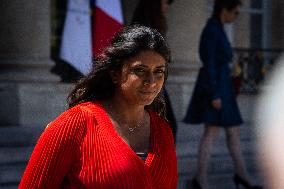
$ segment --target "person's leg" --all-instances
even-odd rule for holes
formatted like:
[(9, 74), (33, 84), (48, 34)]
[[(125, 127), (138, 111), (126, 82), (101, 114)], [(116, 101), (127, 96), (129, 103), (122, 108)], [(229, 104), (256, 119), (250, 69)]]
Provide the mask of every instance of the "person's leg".
[(205, 125), (204, 132), (199, 145), (198, 156), (198, 162), (197, 173), (196, 178), (199, 183), (202, 187), (203, 189), (207, 188), (207, 174), (208, 162), (210, 158), (212, 148), (213, 144), (219, 133), (220, 128), (212, 125)]
[(250, 180), (249, 176), (248, 175), (244, 160), (241, 149), (240, 138), (240, 127), (238, 126), (234, 127), (230, 127), (225, 129), (227, 142), (227, 146), (229, 150), (231, 156), (233, 160), (235, 169), (235, 173), (242, 178), (249, 182)]

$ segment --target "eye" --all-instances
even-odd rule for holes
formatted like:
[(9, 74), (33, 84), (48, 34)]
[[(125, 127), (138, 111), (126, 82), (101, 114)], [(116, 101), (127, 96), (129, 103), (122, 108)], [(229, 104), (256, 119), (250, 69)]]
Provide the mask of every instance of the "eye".
[(163, 69), (157, 69), (154, 73), (160, 74), (164, 74), (165, 72), (165, 70)]
[(131, 69), (131, 73), (139, 76), (145, 75), (143, 74), (147, 71), (145, 69), (140, 67), (135, 67), (137, 68), (133, 68)]
[(146, 71), (142, 68), (136, 68), (132, 70), (137, 73), (141, 72), (139, 73), (144, 72)]

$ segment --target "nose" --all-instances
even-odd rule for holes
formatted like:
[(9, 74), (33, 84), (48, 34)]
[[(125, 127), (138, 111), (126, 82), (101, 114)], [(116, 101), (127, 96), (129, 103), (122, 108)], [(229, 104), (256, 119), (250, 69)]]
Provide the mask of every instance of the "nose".
[(151, 72), (150, 72), (146, 74), (145, 75), (143, 79), (143, 83), (145, 86), (148, 85), (153, 85), (157, 82), (156, 81), (154, 74)]

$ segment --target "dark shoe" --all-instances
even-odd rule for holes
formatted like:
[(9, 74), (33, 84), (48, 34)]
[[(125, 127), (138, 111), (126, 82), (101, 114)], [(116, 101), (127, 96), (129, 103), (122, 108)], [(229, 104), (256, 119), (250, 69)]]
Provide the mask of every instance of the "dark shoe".
[(254, 185), (254, 186), (248, 183), (249, 182), (245, 180), (239, 176), (240, 175), (235, 174), (233, 179), (236, 187), (236, 189), (239, 189), (239, 185), (241, 185), (246, 189), (263, 189), (263, 188), (262, 186), (258, 186)]
[(192, 189), (202, 189), (201, 185), (199, 183), (196, 178), (194, 178), (191, 183), (192, 185)]

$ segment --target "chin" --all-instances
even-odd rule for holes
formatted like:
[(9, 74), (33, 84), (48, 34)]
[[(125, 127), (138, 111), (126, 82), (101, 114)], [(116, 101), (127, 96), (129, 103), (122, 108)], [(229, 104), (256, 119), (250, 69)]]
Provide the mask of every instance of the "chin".
[(140, 104), (142, 104), (146, 106), (152, 104), (152, 102), (153, 102), (157, 95), (156, 93), (152, 93), (150, 94), (144, 95), (146, 94), (139, 95), (138, 99), (139, 98), (138, 102), (139, 100)]
[(152, 104), (154, 100), (147, 100), (149, 101), (144, 101), (144, 105), (146, 105), (147, 106)]
[(154, 98), (146, 98), (148, 99), (144, 98), (142, 100), (141, 98), (141, 103), (146, 106), (150, 105), (150, 103), (151, 105), (154, 100)]

